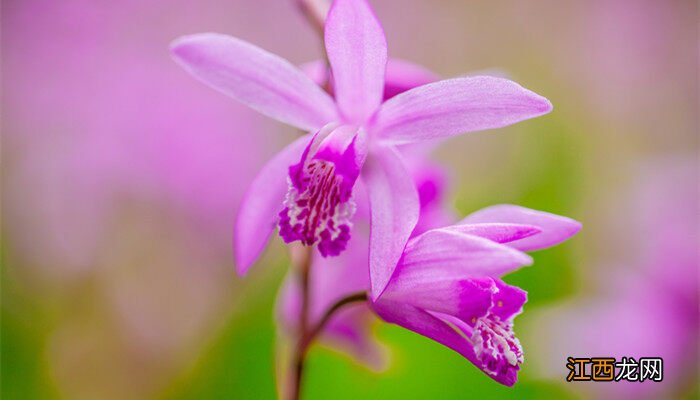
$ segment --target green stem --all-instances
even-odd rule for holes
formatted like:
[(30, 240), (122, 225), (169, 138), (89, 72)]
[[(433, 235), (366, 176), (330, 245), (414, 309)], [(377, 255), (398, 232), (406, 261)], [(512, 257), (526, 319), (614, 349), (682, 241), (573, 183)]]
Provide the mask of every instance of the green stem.
[[(291, 399), (296, 400), (300, 400), (301, 386), (306, 355), (310, 346), (313, 341), (323, 330), (328, 323), (337, 312), (344, 307), (351, 304), (367, 301), (367, 293), (363, 291), (354, 293), (340, 299), (330, 307), (325, 312), (317, 324), (310, 329), (304, 328), (300, 333), (298, 344), (295, 350), (294, 365), (294, 372), (293, 387)], [(304, 297), (308, 299), (308, 292)]]

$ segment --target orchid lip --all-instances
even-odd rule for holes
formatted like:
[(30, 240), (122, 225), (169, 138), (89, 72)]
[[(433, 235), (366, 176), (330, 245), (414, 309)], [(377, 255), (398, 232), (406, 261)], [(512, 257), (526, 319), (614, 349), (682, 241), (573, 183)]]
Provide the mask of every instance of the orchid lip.
[(522, 347), (519, 341), (515, 336), (512, 330), (512, 325), (506, 321), (502, 321), (499, 317), (490, 313), (484, 317), (475, 319), (471, 339), (477, 358), (481, 363), (484, 371), (493, 376), (505, 375), (509, 369), (513, 369), (518, 370), (520, 365), (524, 360)]
[(356, 207), (352, 195), (352, 190), (364, 159), (362, 148), (363, 141), (355, 127), (346, 125), (329, 124), (317, 133), (307, 147), (299, 163), (289, 166), (288, 190), (284, 203), (284, 207), (279, 214), (279, 233), (286, 243), (298, 241), (307, 246), (317, 245), (322, 256), (337, 256), (345, 249), (351, 236), (352, 222)]
[(289, 189), (284, 204), (285, 208), (280, 212), (280, 234), (287, 243), (299, 240), (305, 245), (310, 246), (318, 244), (319, 250), (323, 256), (335, 256), (345, 249), (347, 242), (350, 238), (350, 231), (352, 227), (351, 219), (355, 211), (355, 204), (344, 185), (343, 178), (336, 173), (335, 165), (331, 162), (320, 160), (313, 160), (304, 166), (304, 182), (306, 187), (302, 189), (295, 186), (290, 177), (289, 182)]

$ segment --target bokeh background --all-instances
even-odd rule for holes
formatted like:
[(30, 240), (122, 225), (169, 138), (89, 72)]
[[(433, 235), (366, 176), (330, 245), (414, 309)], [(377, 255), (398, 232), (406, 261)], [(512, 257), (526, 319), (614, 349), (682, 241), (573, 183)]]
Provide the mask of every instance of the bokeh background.
[[(107, 1), (83, 0), (6, 0), (2, 2), (2, 399), (258, 399), (275, 397), (273, 301), (290, 259), (277, 238), (245, 281), (234, 274), (230, 242), (234, 215), (246, 187), (265, 160), (296, 134), (195, 81), (173, 63), (168, 54), (169, 41), (183, 34), (212, 31), (234, 34), (299, 64), (320, 57), (320, 41), (291, 0)], [(451, 204), (461, 215), (494, 203), (513, 203), (570, 216), (583, 222), (583, 232), (562, 246), (535, 254), (535, 264), (505, 279), (528, 290), (530, 300), (515, 326), (527, 354), (519, 383), (513, 389), (500, 386), (452, 351), (403, 329), (379, 323), (376, 334), (391, 350), (391, 367), (379, 375), (326, 348), (311, 351), (305, 390), (306, 399), (407, 398), (617, 398), (632, 393), (637, 398), (695, 398), (698, 394), (698, 6), (695, 1), (639, 0), (544, 1), (372, 0), (388, 39), (390, 56), (416, 61), (446, 77), (482, 70), (499, 71), (550, 99), (556, 108), (550, 115), (503, 129), (464, 135), (437, 149), (434, 157), (452, 170)], [(567, 384), (565, 356), (664, 356), (667, 366), (663, 384)]]

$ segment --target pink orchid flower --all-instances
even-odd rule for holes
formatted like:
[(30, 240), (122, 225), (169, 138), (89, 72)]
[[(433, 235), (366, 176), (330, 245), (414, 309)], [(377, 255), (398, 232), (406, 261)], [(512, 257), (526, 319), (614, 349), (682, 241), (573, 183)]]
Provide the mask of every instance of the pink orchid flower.
[(275, 225), (279, 223), (281, 236), (286, 242), (299, 241), (308, 246), (317, 245), (322, 256), (336, 255), (344, 250), (350, 237), (351, 219), (354, 212), (353, 188), (361, 172), (369, 198), (372, 230), (369, 250), (372, 296), (375, 300), (385, 288), (401, 255), (402, 250), (418, 219), (418, 200), (414, 186), (394, 146), (453, 136), (465, 132), (502, 127), (549, 112), (552, 107), (548, 100), (506, 79), (485, 76), (449, 79), (420, 86), (382, 102), (387, 61), (387, 44), (382, 28), (366, 0), (335, 0), (331, 6), (325, 25), (325, 45), (332, 75), (334, 98), (287, 61), (237, 38), (211, 33), (191, 35), (176, 40), (171, 47), (174, 57), (183, 67), (200, 80), (262, 113), (303, 130), (314, 132), (295, 141), (275, 156), (262, 170), (254, 181), (240, 207), (235, 230), (235, 247), (238, 273), (245, 273), (263, 249)]
[(532, 259), (522, 252), (542, 249), (559, 243), (573, 236), (580, 228), (581, 224), (568, 218), (511, 205), (500, 205), (486, 208), (468, 216), (459, 223), (445, 228), (433, 229), (411, 239), (407, 244), (391, 279), (382, 295), (372, 303), (372, 307), (381, 318), (388, 322), (397, 324), (436, 341), (458, 352), (499, 383), (511, 386), (517, 381), (517, 373), (524, 359), (521, 346), (512, 329), (514, 317), (520, 313), (526, 300), (526, 292), (501, 281), (501, 276), (518, 268), (532, 263)]
[[(501, 384), (513, 386), (524, 354), (512, 330), (514, 317), (520, 313), (526, 300), (526, 292), (500, 281), (501, 276), (533, 261), (523, 252), (547, 248), (570, 238), (580, 229), (580, 224), (571, 219), (512, 205), (499, 205), (483, 209), (468, 216), (456, 224), (441, 228), (431, 228), (409, 240), (396, 269), (385, 291), (376, 301), (344, 309), (332, 318), (321, 338), (324, 343), (352, 356), (357, 360), (375, 369), (383, 368), (385, 361), (381, 348), (371, 336), (370, 308), (384, 320), (414, 331), (455, 350)], [(361, 236), (349, 245), (347, 252), (331, 261), (317, 256), (311, 278), (313, 303), (310, 320), (317, 321), (328, 307), (346, 295), (369, 288), (369, 275), (367, 269), (357, 267), (367, 263), (367, 238)], [(277, 303), (282, 326), (291, 333), (298, 318), (300, 293), (297, 280), (288, 275)], [(438, 221), (427, 217), (422, 223), (426, 226)], [(421, 210), (432, 208), (427, 202)]]

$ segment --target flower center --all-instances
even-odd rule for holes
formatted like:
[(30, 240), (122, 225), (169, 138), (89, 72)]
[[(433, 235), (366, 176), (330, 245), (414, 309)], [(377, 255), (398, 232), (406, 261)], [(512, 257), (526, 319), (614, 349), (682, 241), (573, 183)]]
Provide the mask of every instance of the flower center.
[(279, 213), (279, 231), (286, 244), (298, 240), (309, 247), (317, 243), (319, 250), (323, 256), (335, 256), (344, 250), (350, 237), (351, 219), (355, 211), (355, 205), (351, 198), (351, 186), (344, 183), (344, 178), (336, 173), (335, 164), (329, 161), (318, 159), (313, 159), (305, 164), (301, 172), (299, 181), (296, 185), (289, 178), (289, 189), (284, 204), (285, 208)]
[(471, 338), (477, 357), (482, 363), (483, 369), (490, 374), (495, 376), (504, 374), (511, 368), (519, 369), (519, 365), (524, 361), (523, 351), (519, 341), (514, 334), (511, 324), (501, 321), (499, 317), (492, 314), (486, 316), (478, 319), (473, 329)]

